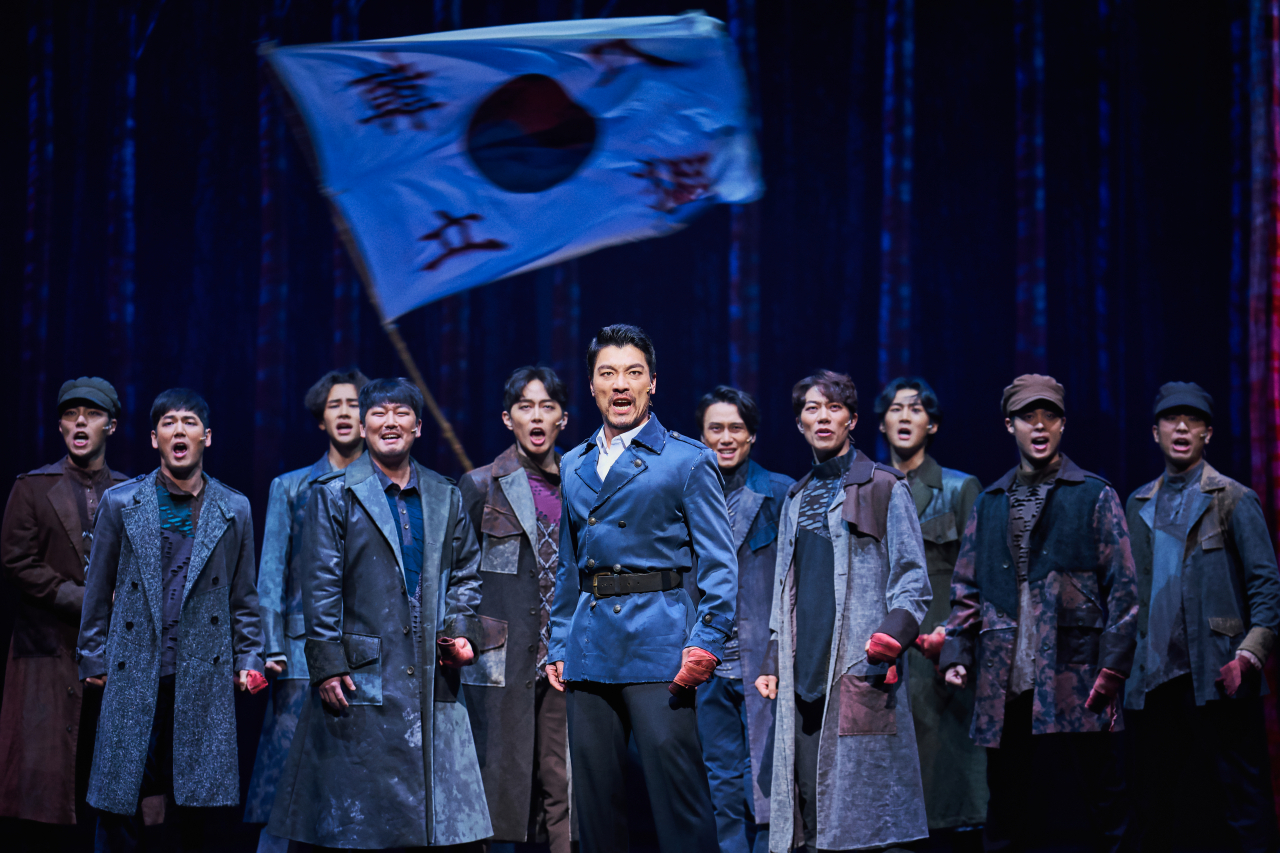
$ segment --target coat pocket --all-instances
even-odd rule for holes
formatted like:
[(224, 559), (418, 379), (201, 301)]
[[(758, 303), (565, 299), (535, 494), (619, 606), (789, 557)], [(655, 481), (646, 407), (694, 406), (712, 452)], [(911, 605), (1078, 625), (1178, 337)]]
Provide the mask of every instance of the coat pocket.
[(1228, 637), (1233, 637), (1244, 632), (1245, 628), (1243, 620), (1239, 617), (1231, 616), (1229, 617), (1209, 617), (1208, 622), (1210, 629), (1215, 633)]
[(517, 573), (521, 541), (520, 534), (500, 537), (485, 533), (480, 570), (496, 573), (513, 575)]
[(946, 512), (921, 521), (920, 526), (923, 541), (939, 544), (956, 541), (960, 538), (953, 512)]
[(354, 705), (383, 705), (383, 695), (380, 646), (381, 640), (380, 636), (349, 633), (342, 633), (342, 644), (356, 689), (354, 693), (347, 696), (348, 702)]
[(481, 615), (479, 618), (481, 634), (474, 664), (461, 668), (461, 682), (468, 685), (488, 687), (504, 687), (508, 631), (508, 622)]
[(887, 685), (883, 676), (865, 676), (846, 674), (841, 677), (839, 684), (839, 736), (876, 735), (897, 735), (897, 729), (895, 685)]
[(1057, 611), (1057, 665), (1086, 664), (1096, 664), (1099, 655), (1101, 634), (1105, 624), (1103, 610), (1091, 604)]
[(285, 626), (285, 636), (289, 639), (301, 639), (305, 637), (305, 620), (303, 614), (299, 613), (287, 615)]

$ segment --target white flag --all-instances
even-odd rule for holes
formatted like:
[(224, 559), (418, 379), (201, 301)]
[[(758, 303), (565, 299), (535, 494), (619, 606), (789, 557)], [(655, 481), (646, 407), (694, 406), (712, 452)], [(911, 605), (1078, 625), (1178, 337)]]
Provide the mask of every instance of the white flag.
[(744, 84), (734, 45), (718, 20), (695, 13), (680, 16), (567, 21), (456, 31), (405, 38), (269, 49), (267, 56), (305, 127), (322, 185), (349, 230), (355, 250), (388, 319), (456, 292), (619, 243), (672, 233), (712, 203), (748, 203), (763, 193)]

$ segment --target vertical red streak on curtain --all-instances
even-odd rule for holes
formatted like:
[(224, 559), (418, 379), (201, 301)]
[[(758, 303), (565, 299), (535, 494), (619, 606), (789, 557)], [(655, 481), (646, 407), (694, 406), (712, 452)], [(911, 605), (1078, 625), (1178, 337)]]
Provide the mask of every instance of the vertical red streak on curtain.
[(44, 459), (48, 390), (46, 368), (48, 318), (50, 287), (50, 248), (52, 244), (53, 164), (53, 4), (46, 0), (36, 21), (30, 24), (28, 32), (28, 59), (30, 70), (28, 85), (28, 144), (23, 291), (21, 310), (21, 343), (20, 398), (23, 407), (29, 406), (34, 415), (36, 434), (33, 450), (37, 459)]
[[(124, 413), (139, 413), (135, 369), (136, 280), (135, 275), (136, 234), (135, 225), (136, 154), (135, 149), (135, 123), (138, 37), (137, 6), (135, 2), (120, 7), (119, 18), (123, 31), (123, 68), (116, 87), (119, 120), (114, 128), (107, 205), (108, 256), (107, 261), (107, 296), (110, 361), (113, 382), (120, 396)], [(129, 453), (137, 417), (121, 418), (120, 430), (125, 440), (116, 442), (113, 451), (113, 465), (118, 464), (124, 470), (132, 470), (134, 465)]]
[(1019, 372), (1045, 372), (1047, 368), (1047, 302), (1045, 252), (1044, 81), (1043, 17), (1041, 0), (1015, 0), (1016, 93), (1016, 139), (1015, 156), (1017, 209), (1015, 369)]
[(890, 0), (886, 16), (883, 116), (883, 177), (879, 314), (878, 378), (882, 385), (898, 375), (912, 370), (911, 336), (913, 305), (910, 257), (910, 224), (911, 220), (913, 116), (913, 0)]
[[(732, 206), (729, 259), (729, 372), (731, 384), (752, 394), (758, 394), (760, 315), (759, 249), (760, 237), (760, 210), (757, 204)], [(754, 0), (730, 0), (728, 7), (729, 31), (737, 47), (746, 74), (751, 103), (751, 118), (755, 131), (759, 133), (758, 64)]]
[[(280, 473), (282, 456), (281, 429), (285, 366), (286, 292), (281, 206), (278, 189), (283, 168), (279, 161), (282, 154), (282, 121), (277, 111), (265, 59), (258, 57), (258, 161), (260, 184), (260, 238), (255, 387), (254, 498), (264, 506), (271, 479)], [(264, 42), (272, 38), (278, 25), (272, 0), (261, 0), (260, 39)]]

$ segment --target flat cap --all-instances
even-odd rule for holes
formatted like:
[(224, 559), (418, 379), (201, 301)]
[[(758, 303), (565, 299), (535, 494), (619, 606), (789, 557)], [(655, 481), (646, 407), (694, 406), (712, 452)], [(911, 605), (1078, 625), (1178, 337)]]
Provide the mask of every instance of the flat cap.
[(1157, 393), (1153, 409), (1154, 416), (1159, 417), (1161, 413), (1176, 408), (1189, 408), (1204, 413), (1211, 420), (1213, 413), (1213, 397), (1195, 382), (1170, 382), (1161, 386)]
[(1018, 377), (1004, 389), (1002, 400), (1002, 412), (1007, 416), (1024, 409), (1028, 404), (1042, 400), (1052, 404), (1065, 414), (1065, 389), (1051, 376), (1036, 374), (1025, 374)]
[(90, 377), (86, 376), (64, 382), (58, 394), (57, 407), (59, 415), (68, 408), (76, 405), (89, 404), (104, 409), (113, 419), (120, 414), (120, 402), (116, 391), (110, 382), (100, 377)]

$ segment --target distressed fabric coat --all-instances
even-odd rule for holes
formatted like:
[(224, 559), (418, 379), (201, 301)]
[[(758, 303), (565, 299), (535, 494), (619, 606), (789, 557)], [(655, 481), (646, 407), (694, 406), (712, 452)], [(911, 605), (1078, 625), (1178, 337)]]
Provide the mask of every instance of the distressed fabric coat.
[[(987, 813), (986, 752), (972, 742), (969, 733), (975, 700), (975, 685), (971, 682), (963, 691), (946, 684), (942, 671), (913, 646), (907, 654), (911, 678), (911, 705), (919, 749), (926, 808), (931, 830), (983, 824)], [(919, 631), (924, 636), (946, 622), (950, 609), (950, 589), (962, 533), (981, 488), (977, 478), (940, 465), (928, 454), (909, 485), (919, 517), (933, 599)]]
[[(312, 492), (303, 529), (302, 558), (308, 570), (302, 578), (308, 666), (313, 687), (300, 718), (267, 828), (271, 834), (328, 847), (376, 849), (459, 844), (487, 837), (492, 832), (469, 722), (456, 671), (437, 667), (435, 645), (438, 636), (465, 636), (476, 647), (482, 641), (476, 611), (480, 601), (479, 551), (469, 518), (461, 510), (459, 490), (443, 477), (415, 463), (424, 527), (423, 563), (417, 604), (406, 587), (400, 535), (368, 453), (343, 470), (323, 477)], [(350, 674), (357, 690), (346, 694), (350, 707), (338, 714), (322, 702), (317, 685), (342, 674)]]
[(773, 604), (773, 589), (777, 558), (779, 517), (788, 489), (795, 483), (791, 478), (767, 470), (749, 459), (746, 483), (738, 500), (737, 511), (730, 519), (733, 541), (737, 555), (739, 575), (735, 629), (739, 646), (739, 661), (725, 661), (717, 669), (715, 677), (741, 678), (744, 686), (753, 801), (753, 816), (757, 824), (769, 824), (769, 796), (761, 790), (758, 778), (774, 717), (774, 703), (762, 697), (753, 685), (763, 669), (770, 639), (769, 625)]
[(532, 798), (535, 722), (534, 693), (540, 625), (539, 569), (532, 543), (537, 542), (537, 515), (527, 475), (514, 444), (488, 465), (470, 471), (460, 481), (463, 508), (481, 537), (481, 569), (485, 592), (479, 610), (481, 637), (476, 664), (463, 669), (461, 675), (496, 841), (531, 841), (531, 812), (538, 809)]
[[(682, 648), (699, 647), (720, 658), (734, 621), (738, 571), (720, 475), (711, 450), (702, 443), (665, 429), (653, 414), (601, 480), (595, 470), (599, 453), (595, 434), (565, 454), (561, 464), (563, 508), (555, 600), (552, 612), (548, 661), (564, 661), (565, 680), (610, 683), (664, 682), (672, 680), (680, 669)], [(685, 579), (683, 586), (660, 592), (618, 596), (613, 607), (598, 606), (590, 590), (590, 575), (601, 572), (640, 573), (663, 569), (688, 574), (697, 556), (696, 584), (703, 594), (696, 607), (690, 595), (693, 577)]]
[[(19, 476), (10, 494), (0, 534), (0, 560), (9, 583), (17, 591), (16, 618), (5, 673), (3, 701), (0, 705), (0, 816), (61, 824), (75, 824), (75, 779), (82, 693), (75, 657), (88, 547), (82, 528), (75, 492), (80, 486), (64, 471), (65, 459)], [(123, 481), (125, 476), (106, 469), (107, 484)]]
[(302, 531), (307, 501), (315, 484), (333, 470), (326, 453), (313, 465), (280, 475), (271, 482), (258, 575), (259, 612), (262, 620), (266, 657), (285, 655), (286, 668), (272, 679), (270, 700), (246, 797), (244, 819), (245, 823), (266, 823), (269, 819), (279, 778), (285, 764), (302, 707), (309, 693), (309, 678), (305, 654), (305, 628), (302, 604), (301, 578), (305, 568), (301, 558)]
[[(159, 687), (163, 601), (160, 524), (155, 472), (108, 489), (99, 508), (88, 572), (78, 645), (80, 678), (107, 676), (88, 791), (88, 803), (105, 811), (133, 816), (137, 807)], [(247, 497), (207, 476), (181, 604), (173, 738), (173, 786), (176, 803), (185, 806), (233, 806), (239, 802), (239, 780), (233, 684), (240, 670), (263, 671), (250, 508)]]
[[(1034, 621), (1035, 662), (1032, 734), (1099, 732), (1113, 727), (1109, 711), (1091, 712), (1084, 706), (1101, 667), (1127, 675), (1133, 662), (1138, 612), (1136, 580), (1127, 525), (1116, 493), (1105, 481), (1065, 458), (1028, 538), (1031, 614), (1018, 614), (1014, 561), (1008, 548), (1008, 490), (1018, 469), (1013, 469), (981, 493), (966, 529), (952, 581), (952, 606), (940, 667), (964, 664), (978, 691), (970, 733), (979, 746), (999, 748), (1018, 623), (1022, 618)], [(983, 551), (1002, 556), (980, 566)], [(1086, 555), (1079, 564), (1066, 556), (1078, 550)], [(1059, 509), (1069, 504), (1081, 506), (1080, 512)], [(1122, 728), (1122, 718), (1115, 719), (1114, 730)]]
[[(1206, 462), (1193, 506), (1182, 566), (1183, 603), (1196, 704), (1228, 697), (1216, 682), (1220, 668), (1233, 659), (1238, 648), (1246, 648), (1265, 662), (1280, 628), (1280, 578), (1268, 528), (1256, 492), (1220, 473)], [(1160, 685), (1146, 683), (1147, 628), (1153, 576), (1153, 532), (1157, 495), (1163, 476), (1137, 489), (1127, 502), (1127, 517), (1137, 571), (1139, 637), (1134, 670), (1126, 683), (1125, 708), (1143, 709), (1146, 691)], [(1236, 698), (1255, 697), (1267, 693), (1266, 679), (1246, 679)]]
[[(889, 665), (869, 663), (864, 646), (879, 628), (892, 610), (905, 611), (918, 623), (925, 618), (931, 595), (919, 522), (909, 488), (898, 473), (857, 454), (826, 517), (834, 551), (836, 618), (831, 647), (818, 759), (817, 846), (821, 849), (857, 849), (903, 843), (928, 836), (916, 739), (910, 701), (910, 673), (901, 665), (897, 684), (886, 684)], [(808, 475), (792, 487), (782, 510), (770, 631), (777, 643), (778, 684), (771, 793), (770, 851), (784, 853), (793, 848), (796, 836), (794, 639), (796, 619), (794, 552), (801, 497)]]

